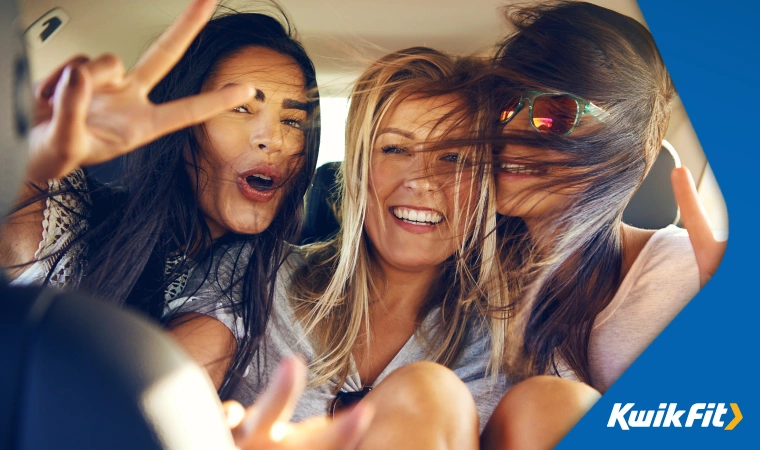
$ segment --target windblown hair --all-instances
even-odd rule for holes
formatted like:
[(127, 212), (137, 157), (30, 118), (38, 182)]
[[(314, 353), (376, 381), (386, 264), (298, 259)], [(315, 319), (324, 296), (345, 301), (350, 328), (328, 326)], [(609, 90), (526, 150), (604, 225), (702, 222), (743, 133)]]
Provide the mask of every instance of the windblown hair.
[[(583, 382), (590, 382), (588, 346), (594, 319), (611, 301), (621, 280), (623, 237), (620, 230), (623, 211), (657, 157), (669, 120), (671, 103), (676, 93), (659, 52), (648, 30), (634, 19), (595, 5), (583, 2), (561, 2), (512, 10), (510, 18), (517, 31), (503, 41), (493, 61), (501, 78), (498, 88), (504, 103), (527, 90), (569, 93), (590, 101), (607, 111), (601, 120), (583, 115), (583, 129), (566, 136), (543, 134), (533, 131), (512, 131), (506, 126), (505, 142), (556, 151), (560, 158), (538, 157), (530, 163), (553, 179), (536, 189), (543, 192), (564, 193), (568, 205), (542, 217), (529, 233), (522, 218), (504, 217), (499, 226), (501, 264), (511, 290), (520, 293), (509, 328), (505, 371), (516, 381), (535, 375), (572, 370)], [(499, 110), (494, 110), (491, 117), (499, 117)]]
[[(370, 342), (369, 304), (382, 298), (384, 287), (384, 276), (373, 254), (372, 244), (364, 230), (368, 196), (373, 195), (369, 182), (370, 164), (379, 126), (387, 113), (405, 99), (430, 98), (453, 94), (457, 100), (455, 109), (440, 120), (438, 127), (446, 120), (455, 122), (454, 127), (469, 130), (464, 137), (447, 133), (439, 140), (424, 143), (428, 149), (459, 147), (466, 148), (468, 164), (460, 161), (450, 178), (458, 187), (460, 177), (468, 170), (475, 181), (474, 195), (457, 191), (456, 196), (467, 196), (470, 202), (464, 210), (473, 207), (474, 213), (466, 216), (462, 210), (454, 212), (456, 219), (465, 221), (465, 233), (456, 252), (442, 266), (439, 280), (428, 296), (428, 304), (418, 313), (420, 321), (437, 306), (441, 307), (436, 330), (418, 330), (417, 334), (427, 345), (430, 358), (446, 366), (455, 363), (463, 350), (468, 328), (494, 305), (500, 307), (501, 285), (491, 277), (499, 271), (494, 259), (482, 256), (495, 253), (496, 235), (487, 231), (495, 228), (495, 211), (491, 194), (493, 180), (489, 175), (490, 149), (483, 145), (474, 145), (476, 132), (484, 129), (486, 117), (479, 101), (483, 94), (475, 80), (485, 67), (484, 62), (473, 58), (456, 59), (430, 48), (414, 47), (392, 53), (373, 63), (358, 80), (352, 93), (346, 133), (346, 157), (341, 168), (341, 201), (339, 208), (341, 227), (336, 239), (307, 247), (307, 265), (295, 274), (292, 291), (296, 311), (318, 352), (311, 368), (316, 377), (310, 382), (317, 385), (336, 378), (340, 387), (349, 374), (352, 351), (356, 345), (365, 345), (368, 350)], [(503, 348), (504, 321), (494, 319), (497, 345), (494, 368), (498, 368)], [(364, 336), (359, 332), (363, 324), (368, 333)]]
[[(320, 130), (319, 98), (314, 66), (296, 37), (295, 32), (284, 13), (274, 4), (281, 18), (255, 13), (240, 13), (230, 10), (212, 19), (198, 35), (181, 59), (150, 93), (151, 101), (158, 104), (200, 93), (203, 85), (222, 62), (249, 47), (258, 46), (270, 49), (293, 58), (302, 72), (308, 100), (308, 119), (304, 127), (305, 139), (297, 169), (282, 186), (286, 193), (272, 223), (264, 232), (254, 236), (230, 233), (214, 242), (198, 202), (199, 194), (205, 189), (208, 178), (198, 162), (204, 156), (204, 125), (184, 129), (160, 138), (124, 157), (123, 178), (115, 183), (122, 187), (116, 194), (110, 187), (92, 188), (93, 205), (92, 229), (75, 241), (83, 239), (89, 250), (79, 287), (111, 301), (132, 306), (157, 319), (169, 324), (175, 317), (162, 317), (166, 306), (164, 292), (168, 285), (192, 264), (199, 266), (217, 250), (237, 264), (247, 264), (239, 282), (242, 299), (232, 295), (232, 282), (225, 289), (231, 298), (235, 316), (242, 318), (245, 333), (238, 338), (238, 350), (219, 393), (224, 397), (230, 394), (254, 355), (267, 323), (272, 302), (275, 276), (287, 253), (288, 243), (295, 241), (300, 230), (303, 197), (313, 175), (318, 153)], [(181, 255), (187, 258), (165, 273), (165, 264), (169, 255)], [(77, 242), (73, 242), (52, 257), (57, 259), (49, 273), (53, 274), (64, 253)], [(231, 279), (210, 269), (204, 275), (212, 281)], [(251, 250), (250, 258), (240, 254), (241, 248)], [(230, 245), (240, 241), (250, 242), (248, 246)], [(188, 176), (188, 166), (195, 171), (195, 177)]]

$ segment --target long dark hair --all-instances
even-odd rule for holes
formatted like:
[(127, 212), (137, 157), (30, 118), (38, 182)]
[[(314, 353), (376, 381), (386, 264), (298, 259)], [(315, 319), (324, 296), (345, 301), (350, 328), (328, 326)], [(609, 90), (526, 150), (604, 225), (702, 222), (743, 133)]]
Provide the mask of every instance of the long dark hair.
[(510, 350), (508, 371), (518, 380), (532, 375), (556, 372), (560, 361), (586, 382), (590, 383), (588, 345), (594, 319), (611, 301), (621, 280), (622, 250), (621, 222), (623, 210), (655, 160), (666, 130), (675, 89), (649, 31), (634, 19), (596, 5), (583, 2), (559, 2), (513, 10), (509, 16), (517, 31), (503, 41), (493, 61), (501, 77), (496, 89), (501, 92), (502, 106), (511, 97), (527, 90), (535, 90), (570, 93), (593, 102), (608, 113), (599, 121), (588, 120), (584, 132), (558, 136), (529, 132), (508, 131), (504, 138), (507, 142), (559, 151), (562, 162), (542, 160), (530, 161), (539, 168), (555, 167), (556, 178), (541, 186), (541, 191), (567, 192), (568, 206), (544, 217), (529, 235), (523, 219), (506, 217), (500, 222), (501, 260), (512, 289), (521, 295), (516, 303), (507, 346)]
[[(163, 137), (124, 157), (124, 175), (119, 192), (103, 187), (92, 189), (93, 205), (92, 228), (83, 238), (89, 248), (80, 287), (115, 302), (130, 305), (165, 323), (172, 321), (171, 317), (162, 317), (166, 303), (163, 290), (192, 263), (198, 265), (215, 253), (234, 252), (227, 256), (237, 265), (246, 264), (244, 275), (236, 288), (242, 291), (242, 297), (232, 296), (232, 281), (226, 286), (235, 316), (242, 318), (245, 332), (238, 337), (238, 350), (220, 392), (222, 398), (229, 395), (256, 351), (258, 340), (265, 329), (272, 302), (276, 273), (286, 255), (288, 243), (295, 239), (300, 230), (303, 197), (313, 175), (318, 153), (320, 130), (319, 98), (314, 66), (295, 36), (295, 32), (281, 10), (281, 20), (262, 14), (231, 11), (210, 21), (196, 38), (180, 61), (150, 93), (151, 102), (161, 103), (199, 93), (205, 80), (225, 58), (246, 47), (257, 46), (268, 48), (293, 58), (303, 73), (308, 100), (308, 122), (304, 128), (305, 142), (298, 171), (286, 183), (287, 192), (271, 225), (262, 233), (252, 236), (228, 234), (214, 243), (195, 194), (203, 190), (198, 162), (202, 151), (198, 136), (202, 136), (202, 129), (187, 128)], [(164, 268), (168, 256), (177, 254), (189, 257), (166, 273)], [(187, 172), (187, 148), (196, 174), (194, 183)], [(227, 278), (206, 270), (205, 277)], [(248, 242), (246, 246), (230, 245), (241, 240)]]

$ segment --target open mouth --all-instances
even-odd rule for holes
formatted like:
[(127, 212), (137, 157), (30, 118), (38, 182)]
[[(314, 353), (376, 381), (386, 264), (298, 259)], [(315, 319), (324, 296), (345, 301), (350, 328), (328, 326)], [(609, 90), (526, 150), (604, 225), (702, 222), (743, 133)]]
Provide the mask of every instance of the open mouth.
[(275, 186), (274, 180), (272, 177), (261, 174), (253, 174), (245, 177), (246, 183), (252, 188), (261, 191), (266, 191), (274, 188)]
[(410, 224), (419, 225), (426, 225), (431, 226), (436, 225), (442, 222), (444, 217), (442, 213), (432, 210), (423, 210), (406, 207), (391, 207), (390, 211), (393, 216), (402, 221)]
[(246, 185), (252, 189), (263, 192), (271, 191), (280, 187), (280, 183), (282, 178), (281, 174), (277, 167), (271, 164), (260, 164), (240, 174), (240, 180)]
[(237, 183), (240, 193), (249, 200), (257, 202), (268, 202), (274, 197), (277, 191), (281, 186), (282, 177), (277, 167), (271, 164), (261, 164), (240, 174)]

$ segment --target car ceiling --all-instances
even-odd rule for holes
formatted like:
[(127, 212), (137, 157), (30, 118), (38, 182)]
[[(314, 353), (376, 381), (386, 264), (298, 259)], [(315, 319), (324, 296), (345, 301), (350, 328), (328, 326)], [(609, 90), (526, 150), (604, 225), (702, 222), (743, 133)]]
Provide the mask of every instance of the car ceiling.
[[(487, 54), (493, 51), (494, 45), (510, 31), (501, 8), (516, 1), (490, 0), (385, 0), (381, 1), (331, 0), (280, 0), (281, 4), (293, 22), (307, 51), (314, 60), (323, 97), (347, 97), (349, 85), (368, 63), (388, 52), (415, 45), (425, 45), (456, 54)], [(42, 47), (28, 49), (33, 79), (38, 79), (72, 55), (82, 53), (92, 56), (105, 52), (114, 52), (122, 58), (127, 66), (133, 64), (154, 38), (171, 23), (190, 1), (184, 0), (21, 0), (21, 28), (25, 29), (54, 7), (61, 7), (69, 16), (71, 21)], [(675, 146), (683, 162), (699, 180), (707, 168), (706, 159), (682, 105), (679, 101), (675, 106), (667, 138)], [(644, 22), (635, 0), (597, 0), (593, 2), (628, 15)], [(222, 3), (235, 9), (245, 11), (266, 11), (271, 2), (231, 0)]]

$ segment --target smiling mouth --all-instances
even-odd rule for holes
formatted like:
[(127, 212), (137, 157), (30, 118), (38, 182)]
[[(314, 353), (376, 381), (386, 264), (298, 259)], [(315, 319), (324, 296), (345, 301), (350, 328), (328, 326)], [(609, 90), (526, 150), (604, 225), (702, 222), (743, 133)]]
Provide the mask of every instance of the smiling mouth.
[(254, 174), (245, 177), (246, 183), (252, 188), (261, 191), (266, 191), (274, 188), (274, 182), (273, 178), (262, 174)]
[(527, 165), (514, 163), (500, 163), (500, 171), (503, 173), (513, 174), (530, 175), (537, 175), (541, 172), (537, 169), (530, 169)]
[(443, 221), (443, 214), (432, 210), (421, 210), (404, 207), (393, 207), (389, 209), (393, 216), (402, 221), (410, 224), (419, 225), (437, 225)]

